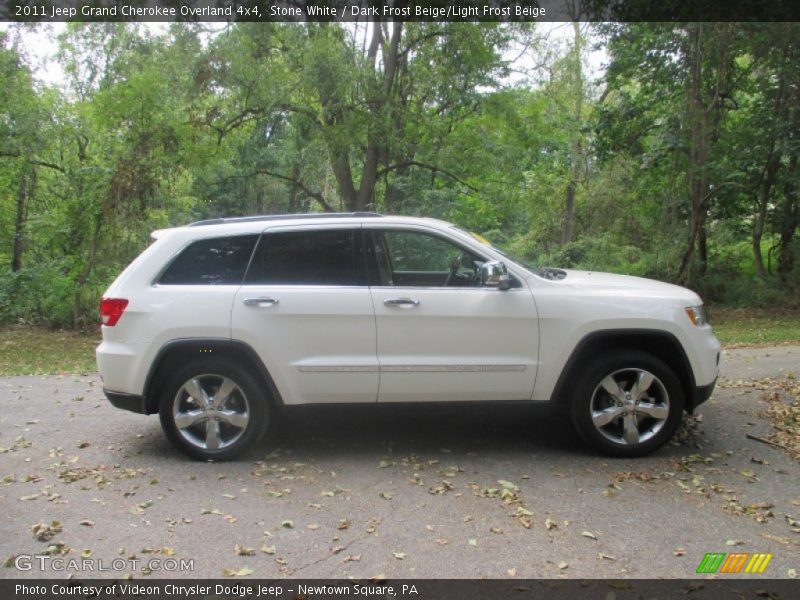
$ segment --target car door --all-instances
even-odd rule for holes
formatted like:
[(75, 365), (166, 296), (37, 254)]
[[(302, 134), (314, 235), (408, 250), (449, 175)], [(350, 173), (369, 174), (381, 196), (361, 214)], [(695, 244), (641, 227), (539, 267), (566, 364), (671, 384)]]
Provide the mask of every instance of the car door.
[(483, 286), (480, 281), (480, 267), (488, 258), (439, 233), (421, 228), (383, 228), (365, 229), (365, 240), (372, 241), (368, 253), (372, 283), (371, 290), (376, 316), (378, 358), (380, 365), (379, 402), (411, 401), (527, 400), (531, 398), (536, 375), (539, 337), (536, 309), (531, 292), (521, 279), (513, 279), (513, 288), (506, 290)]
[(353, 402), (375, 402), (378, 388), (378, 370), (374, 312), (365, 274), (360, 226), (343, 224), (320, 227), (269, 228), (260, 238), (243, 284), (237, 292), (232, 311), (232, 336), (250, 344), (263, 360), (286, 404)]

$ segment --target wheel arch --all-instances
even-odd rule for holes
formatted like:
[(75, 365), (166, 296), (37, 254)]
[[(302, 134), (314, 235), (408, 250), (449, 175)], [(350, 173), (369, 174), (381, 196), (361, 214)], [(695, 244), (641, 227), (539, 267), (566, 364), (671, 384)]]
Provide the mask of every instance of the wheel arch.
[(172, 370), (187, 361), (199, 357), (220, 356), (234, 360), (249, 369), (264, 382), (270, 403), (281, 407), (283, 402), (280, 394), (268, 370), (252, 347), (242, 341), (217, 338), (186, 338), (169, 341), (160, 348), (149, 370), (144, 387), (144, 405), (146, 414), (156, 414), (159, 409), (159, 399), (163, 390), (163, 386)]
[(597, 354), (621, 349), (638, 350), (651, 355), (663, 361), (673, 370), (680, 382), (684, 397), (686, 410), (691, 414), (696, 406), (697, 387), (691, 364), (681, 343), (672, 333), (665, 331), (641, 329), (615, 329), (591, 332), (580, 340), (567, 360), (556, 383), (552, 396), (556, 403), (562, 406), (568, 406), (568, 383), (575, 371)]

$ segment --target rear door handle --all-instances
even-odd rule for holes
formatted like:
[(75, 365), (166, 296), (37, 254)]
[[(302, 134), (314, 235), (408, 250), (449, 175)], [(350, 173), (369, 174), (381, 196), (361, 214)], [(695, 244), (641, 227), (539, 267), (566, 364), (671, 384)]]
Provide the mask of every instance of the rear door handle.
[(407, 298), (394, 298), (392, 299), (386, 299), (383, 301), (384, 305), (389, 306), (420, 306), (420, 301), (415, 299)]
[(268, 297), (251, 297), (245, 299), (243, 303), (247, 306), (267, 307), (276, 305), (280, 302), (276, 299)]

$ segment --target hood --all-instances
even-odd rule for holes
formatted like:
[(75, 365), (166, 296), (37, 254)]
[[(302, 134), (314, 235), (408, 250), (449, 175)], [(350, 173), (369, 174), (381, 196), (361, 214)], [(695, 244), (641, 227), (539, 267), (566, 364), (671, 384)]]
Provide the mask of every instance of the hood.
[(574, 289), (600, 292), (605, 291), (622, 295), (629, 295), (682, 298), (694, 304), (701, 303), (699, 296), (689, 289), (672, 284), (650, 279), (639, 277), (601, 272), (562, 269), (566, 276), (561, 280), (564, 285), (568, 285)]

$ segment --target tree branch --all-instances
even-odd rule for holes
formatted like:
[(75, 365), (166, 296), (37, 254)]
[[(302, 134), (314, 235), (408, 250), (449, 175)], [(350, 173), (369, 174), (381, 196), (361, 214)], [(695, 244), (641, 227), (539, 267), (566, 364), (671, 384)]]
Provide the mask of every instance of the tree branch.
[(410, 166), (415, 166), (421, 168), (426, 169), (435, 173), (441, 173), (477, 193), (481, 192), (479, 190), (453, 173), (439, 167), (418, 161), (411, 160), (409, 161), (405, 161), (385, 167), (378, 172), (378, 177), (385, 175), (386, 173)]
[(260, 169), (251, 173), (240, 175), (232, 175), (217, 181), (217, 184), (233, 179), (245, 179), (253, 177), (257, 175), (264, 175), (287, 181), (296, 185), (309, 197), (317, 201), (323, 208), (327, 212), (334, 212), (334, 210), (321, 193), (311, 190), (303, 181), (298, 178), (271, 171), (264, 169)]
[[(38, 159), (34, 158), (26, 158), (25, 160), (28, 164), (40, 166), (56, 170), (62, 173), (66, 173), (65, 169), (59, 165)], [(0, 158), (4, 157), (13, 158), (22, 158), (22, 153), (16, 152), (0, 151)]]

